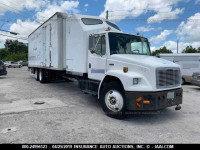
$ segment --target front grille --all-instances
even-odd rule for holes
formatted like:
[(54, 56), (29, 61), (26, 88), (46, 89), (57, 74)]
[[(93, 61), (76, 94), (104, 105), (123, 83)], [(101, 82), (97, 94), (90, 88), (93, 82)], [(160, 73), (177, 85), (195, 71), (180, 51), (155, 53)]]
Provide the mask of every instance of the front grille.
[(181, 77), (180, 70), (179, 68), (160, 68), (156, 70), (156, 83), (157, 89), (170, 88), (180, 86), (181, 81)]

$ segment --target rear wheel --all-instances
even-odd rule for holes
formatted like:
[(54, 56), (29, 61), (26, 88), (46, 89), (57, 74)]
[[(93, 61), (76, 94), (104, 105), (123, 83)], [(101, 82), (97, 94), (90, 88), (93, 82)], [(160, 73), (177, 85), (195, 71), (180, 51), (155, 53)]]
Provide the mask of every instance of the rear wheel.
[(44, 69), (40, 69), (39, 72), (39, 79), (40, 83), (45, 83), (46, 82), (45, 75), (45, 70)]
[(126, 110), (125, 103), (125, 97), (124, 90), (121, 85), (117, 82), (113, 82), (113, 83), (106, 84), (103, 88), (100, 96), (100, 100), (102, 108), (107, 115), (111, 117), (119, 119), (123, 119), (125, 116), (125, 108)]
[(35, 77), (36, 81), (39, 81), (39, 72), (37, 68), (35, 70)]

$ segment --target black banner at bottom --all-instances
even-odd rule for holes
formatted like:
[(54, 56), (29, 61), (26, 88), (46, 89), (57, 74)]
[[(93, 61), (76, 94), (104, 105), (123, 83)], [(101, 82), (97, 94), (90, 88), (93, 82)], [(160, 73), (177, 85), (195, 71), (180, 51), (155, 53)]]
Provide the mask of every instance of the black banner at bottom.
[(155, 149), (160, 150), (168, 150), (183, 149), (183, 148), (187, 149), (191, 149), (200, 148), (200, 144), (1, 144), (0, 147), (0, 149), (4, 148), (9, 149), (7, 148), (18, 150), (30, 150), (28, 149), (37, 150), (56, 150), (75, 149), (119, 149), (144, 150), (148, 149), (149, 150)]

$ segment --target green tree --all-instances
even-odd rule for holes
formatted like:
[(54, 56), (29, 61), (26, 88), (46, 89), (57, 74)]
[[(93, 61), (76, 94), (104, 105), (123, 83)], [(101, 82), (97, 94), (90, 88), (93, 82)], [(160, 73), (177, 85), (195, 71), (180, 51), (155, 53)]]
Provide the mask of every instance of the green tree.
[(10, 54), (13, 53), (28, 53), (28, 47), (22, 43), (17, 40), (13, 40), (7, 39), (4, 45), (7, 50), (8, 50)]
[(5, 48), (1, 50), (0, 51), (0, 58), (4, 61), (15, 61), (24, 60), (28, 60), (28, 47), (24, 44), (20, 42), (17, 40), (13, 40), (7, 39), (4, 44)]
[(172, 51), (168, 49), (164, 46), (165, 47), (160, 48), (160, 49), (153, 52), (152, 53), (153, 56), (156, 56), (161, 53), (174, 53)]
[(183, 50), (182, 53), (198, 53), (197, 49), (196, 49), (191, 46), (187, 46), (186, 49)]
[(1, 49), (0, 50), (0, 59), (2, 59), (8, 56), (9, 56), (9, 51), (5, 48)]

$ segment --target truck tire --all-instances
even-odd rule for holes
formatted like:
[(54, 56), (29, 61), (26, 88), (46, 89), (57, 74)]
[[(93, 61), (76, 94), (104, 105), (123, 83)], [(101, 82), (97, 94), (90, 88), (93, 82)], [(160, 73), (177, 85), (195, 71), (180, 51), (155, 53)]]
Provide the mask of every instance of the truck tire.
[(111, 82), (113, 83), (106, 84), (103, 88), (100, 95), (100, 102), (103, 110), (106, 114), (107, 115), (113, 118), (119, 119), (123, 119), (125, 116), (126, 105), (125, 101), (125, 97), (124, 90), (121, 85), (117, 82)]
[(36, 68), (35, 71), (35, 80), (38, 81), (39, 81), (39, 69)]
[(46, 81), (45, 74), (45, 70), (43, 69), (39, 69), (39, 79), (40, 83), (45, 83)]

